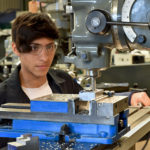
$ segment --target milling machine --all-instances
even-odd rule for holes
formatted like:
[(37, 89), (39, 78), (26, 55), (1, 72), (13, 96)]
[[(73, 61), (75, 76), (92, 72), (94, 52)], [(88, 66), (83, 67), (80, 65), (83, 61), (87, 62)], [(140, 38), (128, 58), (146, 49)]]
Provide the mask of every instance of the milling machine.
[[(129, 131), (128, 118), (128, 101), (127, 97), (121, 96), (114, 96), (112, 92), (96, 89), (96, 78), (100, 75), (99, 71), (102, 69), (108, 68), (110, 64), (110, 50), (114, 47), (120, 50), (139, 48), (142, 49), (149, 49), (150, 45), (149, 40), (150, 36), (149, 25), (149, 8), (150, 2), (147, 0), (70, 0), (66, 6), (67, 12), (70, 12), (73, 19), (73, 29), (71, 37), (72, 45), (72, 51), (65, 58), (66, 63), (74, 63), (77, 68), (87, 69), (87, 75), (91, 77), (91, 87), (87, 90), (81, 91), (79, 95), (61, 94), (62, 95), (54, 94), (49, 96), (31, 100), (31, 104), (4, 104), (0, 110), (0, 118), (5, 119), (13, 119), (12, 125), (8, 126), (1, 126), (0, 133), (0, 137), (17, 137), (23, 134), (31, 134), (34, 136), (38, 136), (40, 140), (40, 149), (64, 149), (68, 148), (75, 149), (92, 149), (98, 144), (112, 144), (118, 140), (122, 136)], [(19, 147), (24, 147), (30, 145), (27, 142)], [(10, 148), (14, 147), (16, 143), (9, 143)], [(137, 12), (141, 12), (138, 16)]]

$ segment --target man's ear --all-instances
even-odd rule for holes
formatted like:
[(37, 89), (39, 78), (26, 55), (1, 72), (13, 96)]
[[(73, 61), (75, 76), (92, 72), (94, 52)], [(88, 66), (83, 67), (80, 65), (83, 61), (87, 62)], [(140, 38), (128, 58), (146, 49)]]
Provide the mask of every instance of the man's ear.
[(14, 53), (19, 57), (20, 56), (20, 52), (18, 50), (16, 46), (16, 43), (12, 42), (12, 48)]

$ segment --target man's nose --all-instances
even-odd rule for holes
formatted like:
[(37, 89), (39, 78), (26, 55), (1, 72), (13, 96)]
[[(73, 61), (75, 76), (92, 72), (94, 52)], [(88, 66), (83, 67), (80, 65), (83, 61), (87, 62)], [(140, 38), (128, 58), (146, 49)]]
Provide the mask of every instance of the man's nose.
[(43, 48), (40, 55), (40, 59), (44, 60), (45, 62), (48, 58), (48, 54), (45, 48)]

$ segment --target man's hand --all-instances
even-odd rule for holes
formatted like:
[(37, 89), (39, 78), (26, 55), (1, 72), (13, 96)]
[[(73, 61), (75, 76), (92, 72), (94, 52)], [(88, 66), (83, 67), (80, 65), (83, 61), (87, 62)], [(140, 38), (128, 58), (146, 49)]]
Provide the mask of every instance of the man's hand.
[(139, 92), (137, 93), (133, 93), (131, 97), (131, 106), (138, 106), (139, 103), (140, 105), (140, 103), (145, 106), (149, 106), (150, 104), (150, 99), (148, 95), (147, 96), (146, 92)]

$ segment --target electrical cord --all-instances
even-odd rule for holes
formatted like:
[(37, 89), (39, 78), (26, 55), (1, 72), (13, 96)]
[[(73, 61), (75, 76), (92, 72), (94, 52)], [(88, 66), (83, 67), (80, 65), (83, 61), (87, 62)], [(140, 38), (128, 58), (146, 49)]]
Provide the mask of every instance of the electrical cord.
[(147, 135), (147, 139), (146, 142), (141, 150), (145, 150), (146, 147), (149, 141), (150, 137), (150, 131)]

